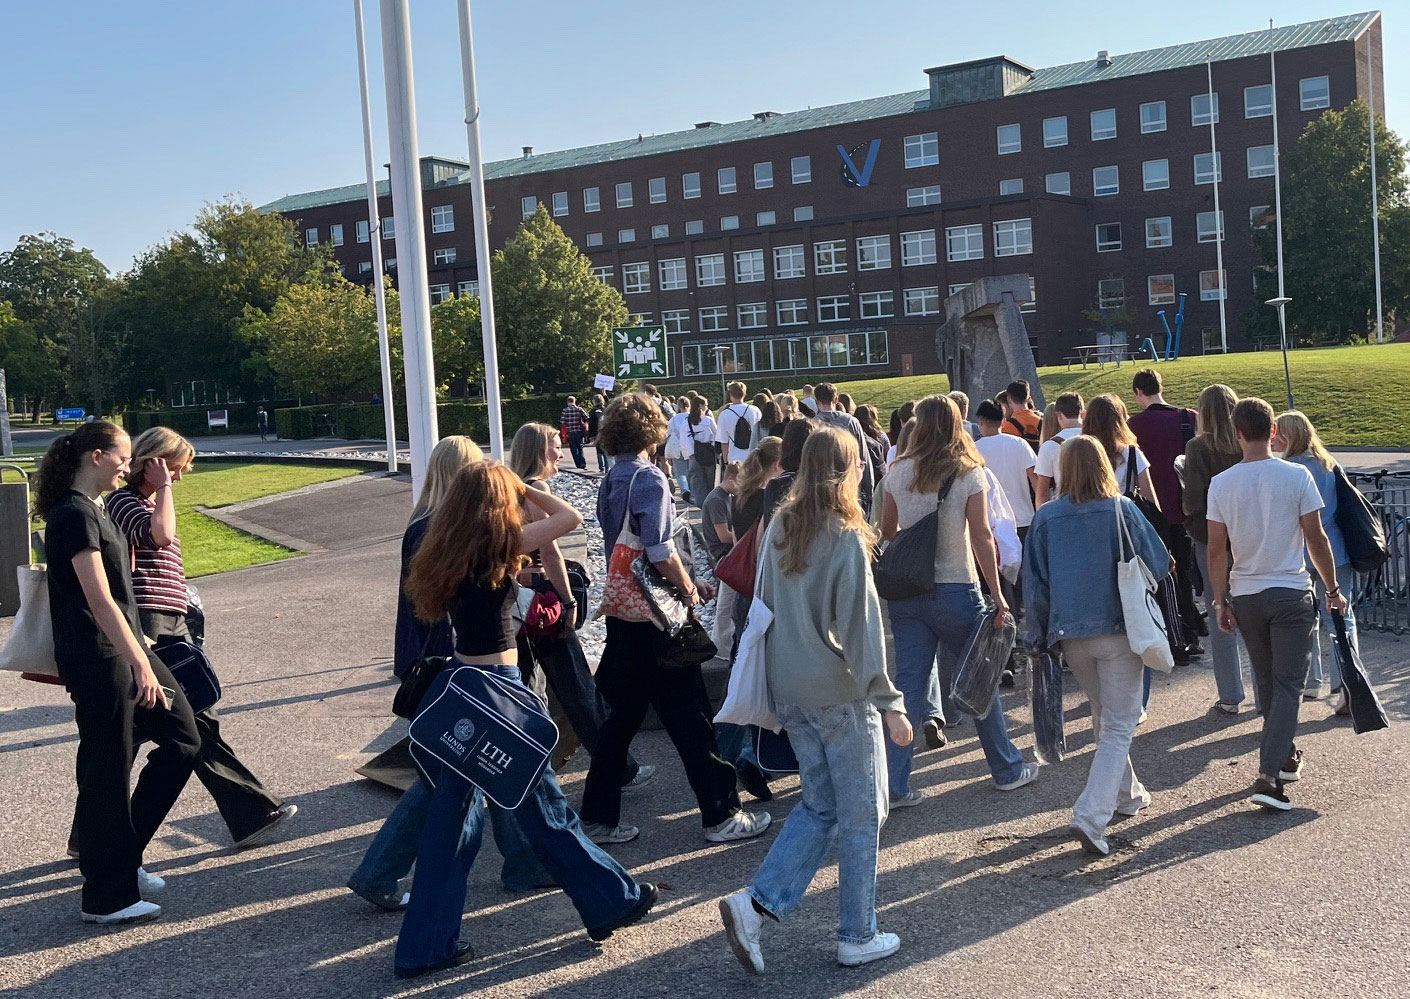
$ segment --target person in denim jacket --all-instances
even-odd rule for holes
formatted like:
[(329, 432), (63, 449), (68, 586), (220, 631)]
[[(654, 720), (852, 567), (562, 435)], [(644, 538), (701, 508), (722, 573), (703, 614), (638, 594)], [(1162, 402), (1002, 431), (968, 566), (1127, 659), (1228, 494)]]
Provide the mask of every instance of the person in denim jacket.
[(1121, 495), (1104, 447), (1094, 438), (1082, 434), (1063, 443), (1059, 457), (1062, 493), (1038, 509), (1028, 533), (1024, 561), (1027, 640), (1059, 648), (1090, 702), (1095, 749), (1086, 787), (1076, 802), (1070, 829), (1090, 854), (1105, 855), (1111, 852), (1104, 833), (1114, 812), (1131, 816), (1150, 803), (1150, 796), (1134, 772), (1128, 753), (1142, 708), (1144, 666), (1127, 639), (1116, 573), (1121, 544), (1116, 516), (1122, 516), (1138, 555), (1158, 579), (1168, 574), (1171, 557), (1154, 529), (1131, 500)]

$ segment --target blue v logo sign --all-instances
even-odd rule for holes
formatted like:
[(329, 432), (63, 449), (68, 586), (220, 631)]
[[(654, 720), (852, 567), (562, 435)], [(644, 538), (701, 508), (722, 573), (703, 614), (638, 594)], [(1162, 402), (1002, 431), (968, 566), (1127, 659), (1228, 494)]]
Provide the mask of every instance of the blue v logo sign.
[[(852, 187), (864, 187), (869, 185), (881, 143), (881, 139), (873, 139), (868, 143), (861, 143), (848, 152), (840, 143), (836, 147), (842, 159), (841, 174), (844, 183)], [(865, 145), (867, 150), (863, 164), (859, 170), (855, 158)]]

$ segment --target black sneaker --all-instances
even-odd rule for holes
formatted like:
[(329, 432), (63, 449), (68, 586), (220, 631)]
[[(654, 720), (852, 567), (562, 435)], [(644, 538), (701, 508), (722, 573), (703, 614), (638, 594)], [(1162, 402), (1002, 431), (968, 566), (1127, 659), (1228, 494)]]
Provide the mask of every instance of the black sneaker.
[(1303, 771), (1304, 755), (1302, 750), (1294, 749), (1282, 766), (1278, 775), (1280, 782), (1289, 783), (1299, 781)]
[(940, 749), (945, 747), (948, 741), (943, 731), (943, 724), (941, 720), (936, 718), (928, 718), (923, 725), (923, 737), (928, 749)]
[(766, 774), (755, 764), (741, 760), (736, 766), (738, 785), (757, 800), (763, 802), (771, 801), (773, 797)]
[(1000, 686), (1004, 688), (1013, 688), (1016, 686), (1014, 670), (1007, 668), (1002, 671), (1000, 681)]
[(643, 882), (639, 885), (640, 895), (638, 903), (619, 919), (603, 926), (588, 929), (589, 938), (596, 942), (606, 941), (617, 930), (635, 924), (645, 917), (658, 899), (658, 890), (655, 884)]
[(1274, 782), (1261, 777), (1256, 780), (1251, 800), (1265, 809), (1272, 811), (1289, 811), (1292, 807), (1292, 802), (1283, 789), (1283, 784), (1281, 780)]
[(406, 979), (457, 966), (464, 964), (474, 959), (475, 953), (472, 944), (468, 941), (463, 939), (458, 941), (452, 955), (444, 960), (427, 966), (415, 967), (394, 966), (394, 975), (400, 979)]

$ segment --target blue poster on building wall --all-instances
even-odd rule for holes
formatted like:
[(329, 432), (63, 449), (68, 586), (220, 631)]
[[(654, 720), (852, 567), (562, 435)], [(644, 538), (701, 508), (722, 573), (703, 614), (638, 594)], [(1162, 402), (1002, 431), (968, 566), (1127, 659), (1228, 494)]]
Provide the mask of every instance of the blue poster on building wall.
[[(869, 185), (881, 143), (881, 139), (873, 139), (868, 143), (860, 143), (849, 152), (840, 143), (836, 147), (842, 159), (841, 176), (844, 184), (853, 187), (865, 187)], [(857, 156), (865, 146), (867, 150), (861, 167), (857, 167)]]

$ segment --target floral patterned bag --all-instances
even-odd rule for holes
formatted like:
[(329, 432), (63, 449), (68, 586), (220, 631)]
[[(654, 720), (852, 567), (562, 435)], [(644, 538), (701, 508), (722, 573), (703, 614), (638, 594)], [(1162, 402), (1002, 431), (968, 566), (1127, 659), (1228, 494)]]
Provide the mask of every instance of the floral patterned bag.
[(655, 622), (651, 606), (631, 566), (644, 553), (644, 546), (630, 526), (630, 493), (636, 477), (641, 472), (639, 467), (629, 482), (622, 525), (611, 553), (602, 596), (595, 617), (611, 616), (623, 620), (637, 622)]

